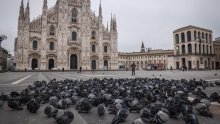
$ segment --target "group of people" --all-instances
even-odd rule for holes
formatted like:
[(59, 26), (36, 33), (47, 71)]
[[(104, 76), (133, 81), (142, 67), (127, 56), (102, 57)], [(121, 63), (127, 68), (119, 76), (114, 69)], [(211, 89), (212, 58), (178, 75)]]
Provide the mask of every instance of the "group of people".
[[(161, 124), (169, 121), (169, 118), (179, 118), (182, 113), (183, 117), (182, 117), (186, 124), (199, 124), (199, 122), (197, 114), (212, 118), (213, 116), (209, 108), (213, 101), (220, 103), (220, 97), (217, 93), (213, 93), (208, 97), (203, 90), (209, 87), (217, 86), (220, 83), (210, 84), (203, 80), (192, 80), (188, 81), (183, 79), (181, 80), (170, 80), (154, 78), (116, 79), (111, 78), (109, 79), (103, 78), (105, 79), (90, 79), (85, 81), (79, 80), (70, 80), (68, 79), (60, 81), (54, 79), (49, 82), (43, 81), (37, 81), (27, 87), (27, 88), (20, 92), (12, 91), (9, 96), (4, 94), (0, 94), (0, 108), (7, 102), (8, 107), (15, 110), (23, 110), (25, 104), (31, 113), (36, 113), (43, 103), (48, 105), (44, 109), (44, 113), (48, 118), (52, 117), (59, 124), (70, 124), (74, 119), (74, 114), (70, 111), (66, 111), (65, 109), (74, 107), (78, 112), (89, 113), (92, 108), (97, 108), (97, 115), (104, 116), (107, 111), (111, 114), (115, 115), (111, 123), (116, 124), (126, 121), (126, 119), (131, 112), (140, 113), (140, 118), (133, 121), (133, 124)], [(190, 92), (196, 98), (192, 101), (189, 101), (188, 97)], [(192, 110), (196, 109), (197, 113)]]

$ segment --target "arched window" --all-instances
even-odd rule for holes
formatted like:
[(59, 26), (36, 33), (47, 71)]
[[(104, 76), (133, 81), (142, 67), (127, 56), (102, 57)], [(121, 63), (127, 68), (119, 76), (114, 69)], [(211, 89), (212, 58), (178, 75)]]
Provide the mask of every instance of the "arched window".
[(209, 53), (209, 48), (207, 44), (206, 49), (208, 55)]
[(77, 23), (78, 12), (77, 9), (73, 8), (75, 9), (72, 9), (72, 17), (71, 21), (74, 23)]
[(54, 42), (50, 42), (50, 43), (49, 47), (51, 51), (54, 50)]
[(201, 54), (201, 44), (199, 44), (199, 54)]
[(198, 32), (194, 31), (194, 40), (198, 39), (197, 38), (197, 33)]
[(182, 45), (182, 54), (185, 54), (185, 45)]
[(204, 54), (205, 52), (205, 45), (203, 45), (202, 53)]
[(33, 47), (32, 45), (33, 49), (33, 50), (37, 50), (38, 48), (38, 42), (37, 41), (33, 41)]
[(201, 38), (201, 34), (202, 33), (198, 32), (198, 38)]
[(187, 39), (189, 43), (191, 40), (191, 32), (189, 30), (187, 33)]
[(94, 45), (92, 45), (92, 52), (96, 52), (96, 46)]
[(77, 33), (76, 32), (72, 32), (72, 39), (73, 41), (77, 41)]
[(195, 44), (195, 53), (197, 53), (197, 44)]
[(55, 35), (55, 28), (52, 24), (50, 27), (50, 35), (53, 36)]
[(210, 46), (210, 54), (212, 54), (212, 46)]
[(184, 43), (185, 41), (185, 34), (183, 33), (181, 33), (181, 42)]
[(202, 39), (204, 39), (204, 33), (202, 31)]
[(176, 34), (175, 36), (176, 44), (179, 44), (179, 34)]
[(210, 33), (209, 35), (209, 43), (213, 42), (212, 41), (212, 37)]
[(176, 46), (177, 55), (178, 54), (180, 54), (180, 50), (179, 46)]
[(104, 46), (104, 52), (107, 53), (108, 51), (107, 46)]
[(206, 38), (206, 42), (208, 42), (208, 34), (206, 32), (205, 38), (206, 36), (205, 40)]
[(146, 64), (149, 62), (145, 61), (145, 65)]
[(96, 38), (96, 31), (92, 31), (92, 35), (91, 33), (92, 37), (92, 39), (95, 40)]
[(188, 44), (188, 53), (192, 53), (192, 45), (190, 44)]

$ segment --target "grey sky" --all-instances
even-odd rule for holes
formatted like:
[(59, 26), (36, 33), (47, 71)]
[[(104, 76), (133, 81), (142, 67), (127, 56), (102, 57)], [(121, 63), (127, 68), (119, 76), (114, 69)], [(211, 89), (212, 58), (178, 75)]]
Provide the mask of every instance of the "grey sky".
[[(185, 26), (189, 25), (193, 25), (206, 28), (213, 30), (214, 39), (215, 38), (220, 36), (220, 6), (220, 0), (102, 0), (102, 3), (104, 22), (105, 25), (110, 21), (111, 13), (116, 14), (118, 25), (118, 32), (119, 36), (118, 38), (119, 52), (128, 52), (139, 51), (143, 39), (145, 47), (149, 47), (157, 49), (173, 49), (173, 37), (172, 32), (176, 29)], [(9, 50), (13, 53), (14, 45), (14, 39), (17, 33), (17, 21), (19, 10), (21, 0), (0, 0), (0, 34), (4, 34), (7, 35), (8, 39), (2, 43), (2, 46)], [(30, 0), (31, 18), (32, 19), (40, 15), (42, 11), (43, 0)], [(93, 9), (97, 14), (100, 0), (91, 0), (92, 4), (92, 11)], [(55, 5), (56, 0), (48, 0), (48, 7)], [(24, 0), (25, 6), (27, 1), (28, 0)]]

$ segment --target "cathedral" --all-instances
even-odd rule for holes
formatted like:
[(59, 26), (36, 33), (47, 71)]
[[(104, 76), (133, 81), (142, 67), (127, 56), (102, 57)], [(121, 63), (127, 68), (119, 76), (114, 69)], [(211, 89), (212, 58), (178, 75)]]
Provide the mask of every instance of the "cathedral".
[(114, 70), (118, 69), (118, 42), (117, 23), (115, 15), (111, 17), (110, 26), (104, 26), (103, 22), (102, 7), (100, 2), (99, 13), (96, 17), (95, 12), (93, 12), (90, 7), (91, 5), (91, 0), (57, 0), (56, 4), (52, 7), (48, 8), (47, 4), (47, 0), (44, 0), (42, 10), (42, 14), (38, 17), (30, 22), (30, 12), (29, 1), (25, 9), (22, 0), (18, 19), (18, 26), (17, 37), (15, 41), (15, 50), (16, 70), (22, 70), (26, 69), (33, 70), (62, 70), (60, 69), (70, 70), (79, 69), (81, 66), (83, 70), (89, 70), (93, 69), (102, 70)]

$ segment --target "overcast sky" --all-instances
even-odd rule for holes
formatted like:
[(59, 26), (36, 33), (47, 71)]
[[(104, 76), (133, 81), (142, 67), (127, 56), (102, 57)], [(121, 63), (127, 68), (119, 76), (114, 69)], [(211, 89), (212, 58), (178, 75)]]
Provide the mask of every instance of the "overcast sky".
[[(102, 0), (103, 15), (104, 19), (104, 24), (107, 25), (107, 21), (110, 22), (111, 13), (116, 14), (118, 25), (118, 47), (120, 52), (127, 52), (140, 51), (141, 42), (143, 41), (145, 43), (145, 47), (149, 47), (155, 49), (173, 49), (173, 37), (172, 32), (176, 29), (185, 26), (189, 25), (193, 25), (213, 30), (214, 38), (220, 37), (220, 6), (220, 0)], [(13, 53), (14, 45), (14, 39), (17, 34), (17, 22), (21, 0), (0, 0), (0, 35), (5, 34), (9, 38), (5, 41), (3, 41), (2, 46)], [(38, 16), (42, 13), (42, 8), (43, 0), (30, 0), (30, 8), (31, 20)], [(98, 13), (98, 9), (100, 0), (91, 0), (92, 4), (91, 9)], [(48, 6), (50, 7), (55, 5), (56, 0), (48, 0)], [(25, 6), (27, 1), (28, 0), (24, 0)]]

